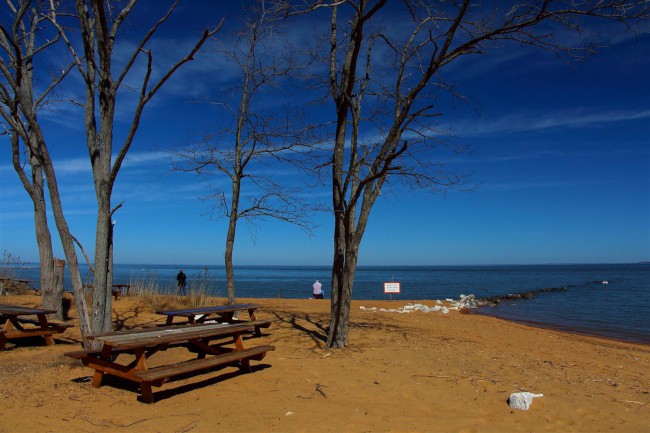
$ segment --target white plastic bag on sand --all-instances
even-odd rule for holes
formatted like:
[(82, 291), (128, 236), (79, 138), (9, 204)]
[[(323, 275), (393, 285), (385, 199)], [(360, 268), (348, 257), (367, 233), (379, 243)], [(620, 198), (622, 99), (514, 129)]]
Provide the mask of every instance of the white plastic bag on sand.
[(535, 394), (528, 392), (519, 392), (515, 393), (512, 393), (508, 400), (509, 407), (515, 409), (528, 410), (532, 402), (533, 398), (540, 397), (544, 394)]

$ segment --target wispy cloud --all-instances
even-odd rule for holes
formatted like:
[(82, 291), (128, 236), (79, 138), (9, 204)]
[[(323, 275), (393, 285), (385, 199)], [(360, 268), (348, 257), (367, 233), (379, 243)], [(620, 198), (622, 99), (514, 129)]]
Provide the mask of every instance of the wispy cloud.
[(170, 152), (160, 151), (150, 151), (152, 152), (147, 152), (129, 153), (125, 159), (123, 166), (126, 167), (130, 167), (143, 165), (147, 165), (153, 163), (166, 163), (170, 162), (173, 156)]
[(495, 183), (485, 182), (480, 185), (480, 190), (486, 192), (494, 192), (519, 190), (542, 189), (550, 189), (557, 190), (575, 187), (593, 186), (597, 184), (597, 182), (578, 181), (571, 180), (569, 181), (556, 181), (524, 182), (501, 182)]
[[(151, 167), (154, 165), (170, 162), (172, 157), (170, 153), (162, 151), (152, 151), (150, 152), (132, 152), (128, 154), (123, 163), (122, 168), (131, 169), (143, 167)], [(84, 173), (90, 173), (92, 169), (88, 157), (78, 157), (76, 158), (67, 158), (54, 161), (55, 171), (60, 175), (68, 175)]]
[(561, 128), (581, 128), (590, 126), (645, 119), (650, 118), (650, 110), (639, 110), (635, 111), (621, 110), (602, 112), (590, 112), (583, 110), (573, 110), (569, 111), (556, 111), (548, 114), (530, 113), (505, 115), (499, 118), (484, 118), (480, 120), (465, 120), (444, 125), (440, 129), (451, 130), (455, 136), (482, 136), (507, 133), (514, 133)]

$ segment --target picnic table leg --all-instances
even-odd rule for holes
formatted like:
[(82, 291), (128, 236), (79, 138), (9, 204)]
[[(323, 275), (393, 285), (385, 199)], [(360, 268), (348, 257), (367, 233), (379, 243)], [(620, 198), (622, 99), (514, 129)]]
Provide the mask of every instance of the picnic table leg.
[[(135, 351), (135, 358), (136, 356), (135, 365), (136, 363), (135, 370), (138, 371), (142, 371), (148, 369), (145, 352), (144, 348), (137, 348)], [(141, 394), (143, 402), (150, 404), (154, 402), (153, 397), (152, 387), (150, 382), (140, 382), (140, 386)]]
[(93, 372), (92, 382), (92, 386), (96, 388), (98, 388), (101, 386), (104, 374), (103, 371), (99, 370), (96, 369), (94, 373)]
[[(235, 346), (235, 351), (239, 351), (244, 350), (243, 340), (241, 331), (233, 335), (234, 342)], [(251, 372), (250, 361), (248, 358), (240, 360), (240, 370), (247, 372)]]
[(16, 317), (10, 316), (6, 316), (6, 321), (1, 330), (0, 331), (0, 349), (4, 348), (8, 339), (5, 334), (6, 331), (10, 331), (16, 327), (16, 325), (20, 326), (19, 325), (16, 321)]
[[(249, 317), (251, 321), (255, 321), (256, 320), (255, 309), (248, 309)], [(261, 337), (262, 335), (260, 326), (255, 326), (255, 336), (257, 337)]]
[(14, 326), (14, 321), (17, 320), (13, 317), (9, 316), (7, 318), (6, 316), (6, 321), (3, 326), (2, 329), (4, 331), (9, 331), (13, 329), (15, 325)]
[[(105, 372), (99, 369), (95, 369), (95, 373), (93, 374), (92, 383), (93, 387), (98, 388), (101, 386), (103, 379), (104, 373)], [(100, 356), (100, 358), (106, 360), (110, 360), (111, 353), (112, 349), (111, 346), (105, 344), (102, 349)]]
[(137, 348), (136, 350), (135, 348), (136, 366), (136, 370), (140, 371), (142, 370), (146, 370), (148, 369), (146, 361), (146, 357), (144, 348)]
[[(43, 330), (47, 330), (49, 328), (47, 319), (45, 314), (39, 314), (37, 315), (40, 326)], [(47, 346), (51, 346), (55, 344), (55, 343), (54, 339), (52, 335), (43, 335), (44, 338)]]
[(141, 398), (144, 403), (152, 404), (154, 401), (153, 396), (152, 387), (150, 382), (141, 382), (140, 384), (141, 394)]

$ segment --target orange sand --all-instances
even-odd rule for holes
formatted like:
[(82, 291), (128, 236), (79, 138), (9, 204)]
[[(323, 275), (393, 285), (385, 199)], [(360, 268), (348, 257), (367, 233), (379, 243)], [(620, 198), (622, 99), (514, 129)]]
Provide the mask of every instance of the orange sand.
[[(402, 307), (405, 302), (353, 301), (349, 349), (324, 350), (325, 330), (329, 322), (329, 301), (272, 299), (239, 300), (264, 304), (258, 316), (276, 321), (261, 339), (246, 341), (276, 346), (251, 374), (237, 375), (232, 367), (172, 382), (154, 390), (157, 401), (153, 406), (137, 402), (137, 388), (113, 379), (97, 390), (87, 380), (93, 371), (62, 355), (66, 352), (79, 349), (77, 326), (57, 338), (57, 346), (45, 347), (39, 341), (16, 345), (9, 343), (0, 353), (0, 432), (437, 432), (650, 432), (650, 347), (533, 328), (486, 317), (462, 314), (416, 313), (404, 314), (363, 311), (360, 306)], [(164, 320), (134, 298), (127, 297), (113, 303), (115, 321), (126, 328)], [(505, 400), (517, 390), (545, 394), (534, 400), (529, 411), (511, 410)], [(3, 297), (1, 303), (37, 306), (41, 300), (35, 295)]]

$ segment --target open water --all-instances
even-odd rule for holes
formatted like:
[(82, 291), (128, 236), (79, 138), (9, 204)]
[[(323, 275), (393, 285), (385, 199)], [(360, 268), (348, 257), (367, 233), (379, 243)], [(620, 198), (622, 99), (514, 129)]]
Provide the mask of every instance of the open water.
[[(451, 298), (458, 299), (461, 294), (474, 294), (477, 298), (481, 298), (533, 291), (545, 288), (567, 288), (563, 291), (536, 294), (534, 298), (505, 301), (494, 307), (481, 307), (475, 312), (533, 325), (650, 344), (650, 264), (591, 264), (583, 265), (485, 266), (472, 266), (358, 267), (353, 292), (354, 299), (392, 299), (402, 305), (408, 300), (431, 300)], [(264, 298), (307, 298), (311, 296), (311, 285), (316, 278), (321, 281), (327, 298), (331, 279), (330, 267), (262, 266), (242, 266), (235, 269), (237, 297)], [(165, 265), (114, 265), (114, 283), (132, 283), (139, 281), (154, 281), (166, 291), (173, 292), (176, 285), (175, 276), (180, 267)], [(182, 266), (188, 278), (188, 288), (202, 286), (213, 296), (226, 296), (224, 266)], [(15, 277), (38, 280), (38, 268), (36, 264), (17, 269)], [(401, 293), (388, 295), (384, 293), (384, 282), (400, 282)]]

